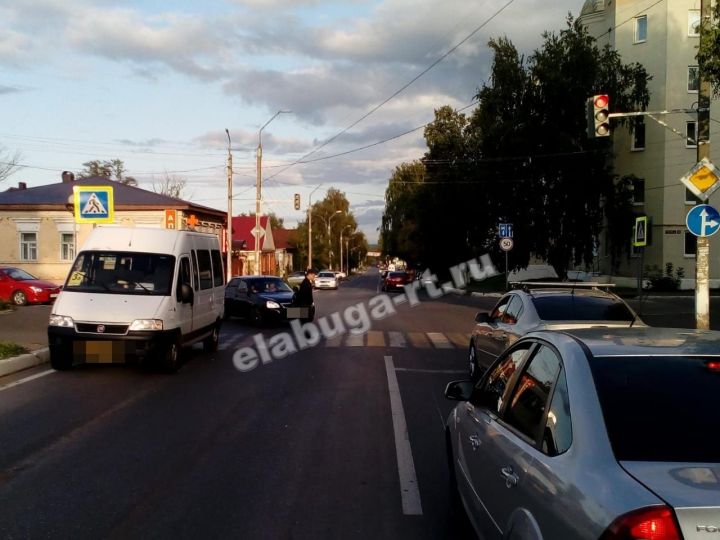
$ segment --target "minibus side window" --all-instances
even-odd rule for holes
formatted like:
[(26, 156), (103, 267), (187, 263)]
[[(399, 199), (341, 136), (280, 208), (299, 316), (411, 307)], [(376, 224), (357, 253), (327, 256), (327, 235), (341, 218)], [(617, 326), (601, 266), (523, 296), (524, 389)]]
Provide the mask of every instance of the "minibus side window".
[(176, 297), (178, 301), (181, 301), (181, 286), (184, 284), (191, 284), (191, 274), (190, 263), (189, 258), (185, 256), (180, 259), (180, 262), (178, 272), (178, 277), (176, 289)]
[(196, 250), (192, 250), (193, 268), (193, 289), (197, 292), (199, 289), (199, 282), (198, 263), (197, 254)]

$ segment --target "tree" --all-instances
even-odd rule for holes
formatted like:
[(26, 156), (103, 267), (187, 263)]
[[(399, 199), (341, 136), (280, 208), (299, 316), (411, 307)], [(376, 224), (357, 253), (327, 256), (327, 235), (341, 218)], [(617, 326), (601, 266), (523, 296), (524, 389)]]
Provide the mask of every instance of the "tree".
[(106, 178), (124, 184), (137, 187), (138, 183), (134, 177), (126, 176), (126, 169), (123, 161), (118, 159), (111, 160), (93, 160), (83, 164), (84, 169), (78, 173), (78, 177), (91, 177), (96, 176)]
[(417, 161), (410, 163), (403, 163), (396, 168), (391, 177), (385, 193), (385, 208), (382, 219), (380, 236), (383, 254), (391, 256), (396, 256), (413, 263), (421, 259), (422, 253), (422, 246), (418, 239), (419, 215), (420, 211), (418, 195), (425, 178), (425, 165), (421, 162)]
[(18, 151), (12, 153), (0, 146), (0, 183), (4, 182), (9, 177), (17, 171), (20, 167), (19, 163), (22, 158), (21, 153)]
[(712, 8), (712, 18), (708, 21), (701, 22), (703, 25), (700, 30), (700, 42), (696, 58), (702, 72), (701, 76), (710, 82), (715, 96), (720, 96), (720, 3), (715, 2)]
[[(350, 205), (344, 193), (331, 187), (327, 193), (325, 198), (313, 204), (311, 208), (312, 218), (312, 228), (313, 260), (307, 265), (322, 268), (328, 268), (332, 266), (339, 266), (340, 235), (343, 231), (343, 239), (352, 237), (357, 229), (357, 223), (350, 209)], [(302, 253), (307, 253), (308, 224), (306, 220), (298, 223), (297, 231), (297, 249)], [(367, 242), (365, 242), (364, 252), (367, 253)], [(360, 250), (360, 246), (355, 246), (356, 250)]]
[(187, 181), (183, 178), (171, 175), (166, 171), (164, 177), (156, 183), (153, 179), (152, 188), (154, 192), (171, 197), (180, 199), (187, 184)]

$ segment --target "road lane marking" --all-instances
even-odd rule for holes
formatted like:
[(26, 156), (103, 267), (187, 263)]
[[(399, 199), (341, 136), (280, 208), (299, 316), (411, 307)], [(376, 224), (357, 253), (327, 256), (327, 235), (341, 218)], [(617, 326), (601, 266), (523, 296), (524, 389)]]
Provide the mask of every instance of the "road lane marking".
[(326, 347), (338, 347), (342, 344), (341, 343), (342, 336), (335, 336), (326, 340)]
[(439, 349), (450, 349), (454, 348), (445, 335), (439, 332), (428, 332), (427, 335), (435, 347)]
[(425, 334), (417, 332), (409, 332), (408, 337), (413, 346), (419, 348), (429, 348), (430, 346)]
[(390, 347), (405, 348), (407, 343), (404, 334), (401, 332), (393, 331), (389, 331), (388, 334), (390, 343)]
[(349, 347), (362, 347), (364, 344), (364, 334), (351, 334), (347, 337), (345, 345)]
[(6, 390), (13, 387), (20, 385), (56, 372), (56, 371), (52, 369), (48, 370), (24, 378), (0, 387), (0, 391)]
[(382, 331), (368, 331), (367, 346), (370, 347), (385, 347), (386, 346), (384, 335)]
[(409, 368), (399, 368), (395, 368), (395, 371), (411, 372), (424, 373), (429, 373), (452, 374), (468, 374), (468, 370), (453, 370), (431, 369)]
[(454, 332), (452, 333), (446, 333), (446, 335), (451, 342), (460, 348), (465, 348), (469, 346), (470, 338), (468, 334)]
[(384, 356), (385, 361), (395, 441), (403, 514), (408, 515), (423, 515), (419, 490), (404, 412), (402, 401), (392, 356)]

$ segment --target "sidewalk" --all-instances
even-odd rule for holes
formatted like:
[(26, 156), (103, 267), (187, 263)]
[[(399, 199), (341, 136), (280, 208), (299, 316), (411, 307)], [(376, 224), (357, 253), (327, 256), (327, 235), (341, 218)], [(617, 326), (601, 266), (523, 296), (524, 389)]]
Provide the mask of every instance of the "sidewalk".
[(49, 352), (47, 346), (47, 324), (51, 306), (43, 305), (31, 305), (17, 307), (7, 311), (0, 312), (0, 341), (14, 343), (23, 347), (30, 352), (16, 357), (0, 360), (0, 377), (7, 375), (38, 365), (49, 362)]

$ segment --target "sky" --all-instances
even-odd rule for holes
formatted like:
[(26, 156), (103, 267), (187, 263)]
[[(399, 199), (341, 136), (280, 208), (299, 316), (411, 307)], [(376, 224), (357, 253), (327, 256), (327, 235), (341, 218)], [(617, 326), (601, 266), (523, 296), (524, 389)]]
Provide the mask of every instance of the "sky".
[[(318, 202), (331, 186), (345, 193), (354, 216), (371, 244), (377, 241), (387, 183), (397, 165), (421, 158), (426, 150), (422, 127), (433, 120), (435, 110), (446, 105), (471, 113), (474, 94), (488, 81), (492, 57), (486, 43), (492, 38), (506, 36), (527, 55), (542, 44), (542, 32), (562, 30), (568, 13), (577, 16), (584, 1), (580, 0), (127, 0), (0, 0), (0, 162), (19, 152), (21, 168), (0, 186), (0, 191), (26, 181), (28, 188), (59, 182), (63, 170), (79, 172), (86, 161), (119, 159), (143, 189), (154, 190), (168, 176), (186, 181), (183, 199), (226, 211), (228, 144), (233, 154), (233, 214), (255, 211), (256, 152), (260, 128), (280, 110), (290, 112), (276, 116), (262, 131), (263, 212), (274, 212), (291, 228), (304, 219), (309, 197)], [(293, 194), (300, 193), (302, 211), (293, 209)]]

